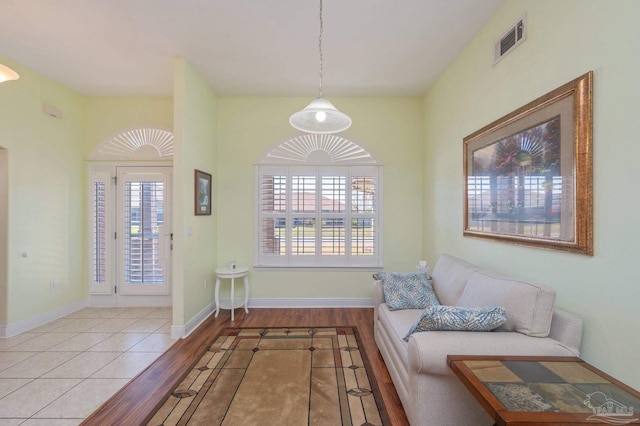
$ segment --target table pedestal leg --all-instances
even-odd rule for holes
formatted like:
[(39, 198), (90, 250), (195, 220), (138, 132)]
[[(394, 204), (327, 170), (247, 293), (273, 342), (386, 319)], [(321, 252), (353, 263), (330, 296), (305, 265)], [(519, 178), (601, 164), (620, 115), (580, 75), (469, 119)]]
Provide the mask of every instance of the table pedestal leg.
[(235, 300), (234, 295), (234, 287), (235, 283), (234, 282), (235, 278), (233, 276), (231, 279), (230, 304), (231, 314), (231, 321), (234, 321), (234, 311), (235, 313), (234, 304)]
[(245, 291), (245, 299), (244, 304), (245, 312), (248, 313), (249, 313), (248, 306), (247, 308), (248, 302), (249, 289), (248, 276), (245, 275), (244, 279)]
[(218, 316), (220, 309), (219, 294), (220, 278), (217, 278), (216, 280), (215, 291), (215, 300), (216, 306), (215, 317), (219, 317)]

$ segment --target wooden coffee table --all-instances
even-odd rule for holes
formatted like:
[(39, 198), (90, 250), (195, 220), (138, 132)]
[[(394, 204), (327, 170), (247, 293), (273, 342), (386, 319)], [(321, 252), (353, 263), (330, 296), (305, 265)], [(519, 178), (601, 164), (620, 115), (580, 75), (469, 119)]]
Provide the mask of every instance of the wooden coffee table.
[(447, 360), (449, 366), (494, 420), (496, 425), (550, 425), (640, 424), (640, 393), (576, 357), (541, 357), (448, 355)]

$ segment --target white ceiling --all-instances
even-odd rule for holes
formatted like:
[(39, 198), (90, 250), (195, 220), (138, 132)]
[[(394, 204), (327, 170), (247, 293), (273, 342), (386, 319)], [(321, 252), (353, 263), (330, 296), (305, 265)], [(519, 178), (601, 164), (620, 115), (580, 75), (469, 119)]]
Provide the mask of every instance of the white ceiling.
[[(185, 57), (218, 95), (294, 96), (316, 96), (319, 83), (319, 0), (1, 0), (0, 5), (0, 54), (83, 94), (96, 96), (171, 95), (173, 84), (173, 58)], [(421, 96), (505, 0), (324, 0), (324, 34), (323, 45), (324, 67), (324, 92), (326, 96)]]

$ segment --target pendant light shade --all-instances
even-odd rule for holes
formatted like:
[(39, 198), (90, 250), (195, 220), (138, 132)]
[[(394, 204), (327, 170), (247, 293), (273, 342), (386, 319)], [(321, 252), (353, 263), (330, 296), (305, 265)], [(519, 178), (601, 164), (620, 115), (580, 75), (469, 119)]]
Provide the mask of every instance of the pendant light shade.
[(19, 79), (19, 74), (10, 68), (1, 64), (0, 65), (0, 83), (4, 82), (5, 81), (15, 80)]
[(350, 117), (335, 108), (332, 103), (321, 97), (314, 100), (306, 107), (302, 110), (293, 114), (289, 120), (290, 124), (298, 130), (309, 133), (328, 134), (337, 133), (345, 130), (350, 127), (352, 122)]
[(320, 30), (318, 47), (319, 53), (320, 65), (319, 78), (320, 76), (319, 96), (306, 107), (302, 110), (291, 115), (289, 122), (295, 128), (303, 132), (321, 134), (328, 134), (337, 133), (348, 129), (351, 125), (351, 118), (334, 107), (332, 103), (323, 98), (323, 54), (322, 50), (323, 30), (323, 15), (322, 0), (319, 3)]

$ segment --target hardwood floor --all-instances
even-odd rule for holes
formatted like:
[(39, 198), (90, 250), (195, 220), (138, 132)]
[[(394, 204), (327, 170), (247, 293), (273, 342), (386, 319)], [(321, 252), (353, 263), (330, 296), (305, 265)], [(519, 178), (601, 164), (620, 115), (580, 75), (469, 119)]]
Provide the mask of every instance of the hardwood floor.
[(308, 308), (306, 309), (251, 309), (248, 315), (241, 308), (235, 311), (235, 321), (230, 321), (230, 311), (222, 311), (218, 318), (211, 316), (187, 338), (176, 342), (165, 354), (122, 389), (82, 423), (82, 425), (143, 425), (172, 389), (199, 358), (203, 348), (225, 327), (270, 327), (307, 326), (311, 327), (332, 326), (357, 326), (368, 358), (377, 382), (392, 425), (408, 425), (407, 419), (385, 365), (375, 344), (373, 332), (373, 308)]

